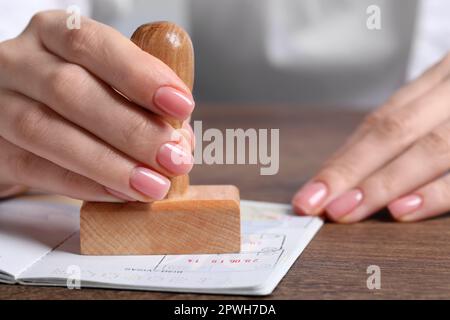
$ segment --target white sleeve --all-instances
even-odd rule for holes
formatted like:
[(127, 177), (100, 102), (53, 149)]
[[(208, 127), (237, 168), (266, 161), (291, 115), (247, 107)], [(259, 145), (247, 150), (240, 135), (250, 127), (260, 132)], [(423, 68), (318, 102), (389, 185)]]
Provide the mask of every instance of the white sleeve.
[(6, 40), (15, 37), (22, 32), (27, 25), (31, 17), (36, 13), (40, 11), (54, 9), (66, 9), (71, 5), (75, 5), (79, 6), (83, 15), (89, 16), (91, 12), (91, 0), (42, 0), (38, 1), (22, 0), (16, 0), (12, 1), (8, 0), (0, 0), (0, 41)]
[(441, 59), (446, 53), (450, 51), (450, 21), (448, 14), (450, 7), (450, 1), (434, 0), (422, 0), (420, 3), (420, 11), (416, 32), (415, 38), (412, 50), (412, 54), (409, 67), (408, 78), (413, 79), (421, 74), (432, 65)]

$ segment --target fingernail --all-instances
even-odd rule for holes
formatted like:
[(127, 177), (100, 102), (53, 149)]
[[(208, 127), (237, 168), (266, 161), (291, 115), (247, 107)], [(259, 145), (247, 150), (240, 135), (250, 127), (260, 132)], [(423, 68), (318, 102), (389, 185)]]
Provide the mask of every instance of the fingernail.
[(328, 192), (328, 188), (324, 183), (320, 182), (316, 182), (314, 183), (308, 184), (301, 189), (293, 198), (293, 204), (299, 208), (306, 214), (313, 214), (314, 210), (318, 208), (325, 198)]
[(155, 200), (159, 200), (163, 199), (166, 195), (170, 187), (170, 180), (156, 172), (152, 170), (146, 168), (140, 167), (136, 167), (133, 171), (130, 178), (130, 183), (135, 189), (144, 194)]
[(363, 195), (362, 191), (358, 189), (353, 190), (349, 191), (331, 202), (326, 208), (326, 210), (333, 219), (337, 220), (348, 214), (356, 208), (360, 203), (363, 199)]
[(183, 120), (189, 117), (193, 110), (195, 105), (193, 99), (186, 94), (176, 89), (171, 87), (166, 86), (164, 87), (160, 87), (155, 93), (154, 98), (154, 102), (156, 106), (169, 115), (177, 119)]
[(179, 175), (188, 173), (192, 169), (194, 160), (192, 154), (186, 151), (178, 144), (170, 142), (162, 145), (159, 150), (157, 156), (157, 160), (159, 164), (171, 172), (171, 173)]
[(105, 187), (105, 190), (112, 195), (120, 199), (130, 202), (136, 202), (137, 200), (130, 197), (120, 192), (114, 190), (107, 187)]
[(421, 196), (417, 195), (409, 195), (398, 199), (394, 201), (388, 205), (388, 208), (392, 215), (397, 218), (403, 217), (412, 213), (416, 210), (421, 206), (423, 202), (423, 198)]

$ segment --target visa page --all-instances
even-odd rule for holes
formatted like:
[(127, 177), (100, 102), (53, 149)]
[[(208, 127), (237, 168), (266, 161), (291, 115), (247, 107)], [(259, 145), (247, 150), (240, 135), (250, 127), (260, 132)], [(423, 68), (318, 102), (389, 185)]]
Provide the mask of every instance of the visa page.
[(270, 294), (323, 224), (321, 219), (313, 217), (299, 217), (292, 214), (288, 205), (249, 201), (241, 201), (242, 221), (242, 241), (241, 252), (236, 254), (198, 255), (132, 256), (83, 256), (79, 254), (79, 234), (75, 233), (66, 241), (26, 270), (19, 276), (22, 284), (51, 285), (65, 285), (75, 280), (81, 281), (81, 287), (97, 287), (163, 291), (261, 295)]

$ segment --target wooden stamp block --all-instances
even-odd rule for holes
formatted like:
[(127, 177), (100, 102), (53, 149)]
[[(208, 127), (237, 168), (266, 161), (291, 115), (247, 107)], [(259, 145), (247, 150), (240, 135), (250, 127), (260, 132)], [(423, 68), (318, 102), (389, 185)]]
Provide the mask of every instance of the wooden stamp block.
[(240, 252), (240, 236), (239, 193), (236, 187), (230, 186), (190, 186), (188, 192), (182, 197), (174, 199), (167, 199), (150, 203), (130, 203), (126, 204), (108, 203), (84, 203), (81, 212), (81, 253), (86, 254), (100, 255), (155, 254), (193, 254), (235, 252)]
[[(171, 188), (166, 199), (149, 203), (107, 203), (85, 202), (80, 211), (80, 245), (82, 254), (93, 255), (122, 255), (231, 253), (240, 251), (240, 219), (239, 190), (233, 186), (189, 186), (188, 176), (171, 178)], [(142, 25), (132, 36), (132, 40), (145, 51), (160, 59), (174, 70), (181, 79), (192, 89), (194, 74), (193, 50), (191, 40), (185, 31), (176, 25), (165, 22)], [(165, 119), (175, 128), (180, 128), (182, 123), (173, 119)]]

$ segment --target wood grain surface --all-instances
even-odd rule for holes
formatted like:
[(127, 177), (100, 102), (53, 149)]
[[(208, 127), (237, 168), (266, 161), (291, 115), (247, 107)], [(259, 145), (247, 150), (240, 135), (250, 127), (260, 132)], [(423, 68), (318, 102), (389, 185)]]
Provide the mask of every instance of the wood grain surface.
[(240, 221), (239, 190), (233, 186), (208, 186), (190, 186), (186, 193), (178, 197), (149, 203), (130, 202), (121, 204), (117, 203), (84, 202), (80, 212), (80, 244), (82, 254), (89, 255), (142, 255), (235, 253), (240, 251), (241, 240), (240, 233)]
[[(384, 211), (367, 221), (349, 226), (327, 223), (319, 232), (268, 299), (365, 299), (450, 298), (450, 216), (440, 218), (419, 223), (403, 224), (394, 223)], [(191, 176), (193, 184), (236, 184), (240, 189), (242, 198), (287, 203), (295, 191), (320, 165), (331, 152), (340, 145), (364, 115), (360, 112), (323, 110), (316, 108), (300, 109), (281, 106), (247, 106), (239, 105), (206, 106), (199, 104), (193, 118), (203, 120), (203, 127), (230, 128), (280, 128), (280, 172), (274, 176), (260, 176), (258, 167), (253, 165), (243, 166), (213, 166), (199, 165), (195, 167)], [(206, 299), (231, 298), (244, 299), (249, 297), (164, 293), (92, 289), (70, 290), (63, 288), (30, 287), (15, 285), (0, 285), (0, 299)], [(369, 265), (378, 265), (381, 270), (381, 289), (372, 291), (366, 288), (366, 270)]]

